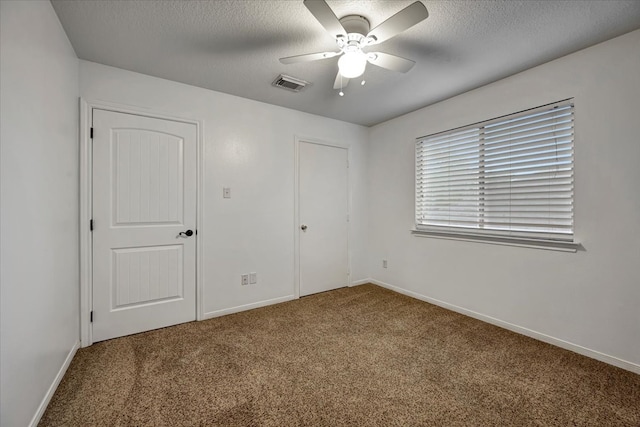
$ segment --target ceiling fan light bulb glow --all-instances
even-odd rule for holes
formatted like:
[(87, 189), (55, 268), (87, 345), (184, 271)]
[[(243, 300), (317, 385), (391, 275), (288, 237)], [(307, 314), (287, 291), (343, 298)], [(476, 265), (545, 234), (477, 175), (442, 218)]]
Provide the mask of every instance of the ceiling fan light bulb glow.
[(341, 75), (346, 78), (354, 78), (358, 77), (364, 73), (366, 66), (367, 60), (367, 56), (361, 52), (350, 52), (346, 53), (339, 59), (338, 64)]

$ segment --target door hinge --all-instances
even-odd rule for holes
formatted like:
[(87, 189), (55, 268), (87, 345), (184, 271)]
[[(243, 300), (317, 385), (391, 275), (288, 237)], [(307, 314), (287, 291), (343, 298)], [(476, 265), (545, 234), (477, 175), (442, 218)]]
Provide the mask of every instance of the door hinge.
[(90, 129), (90, 139), (93, 139), (94, 135), (94, 130), (92, 126)]
[(94, 315), (93, 316), (93, 311), (91, 311), (90, 314), (90, 322), (93, 323)]
[(93, 231), (94, 227), (93, 223), (93, 219), (90, 219), (90, 231)]

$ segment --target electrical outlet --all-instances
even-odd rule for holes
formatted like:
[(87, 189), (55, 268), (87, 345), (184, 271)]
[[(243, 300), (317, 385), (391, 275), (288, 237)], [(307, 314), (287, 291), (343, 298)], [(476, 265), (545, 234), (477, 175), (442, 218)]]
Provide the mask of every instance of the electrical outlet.
[(387, 261), (388, 260), (384, 259), (383, 258), (382, 263), (383, 268), (387, 268)]
[(256, 284), (257, 282), (257, 273), (253, 272), (249, 274), (249, 283), (252, 284)]
[(249, 275), (247, 274), (242, 274), (241, 277), (241, 285), (243, 285), (244, 286), (249, 284)]

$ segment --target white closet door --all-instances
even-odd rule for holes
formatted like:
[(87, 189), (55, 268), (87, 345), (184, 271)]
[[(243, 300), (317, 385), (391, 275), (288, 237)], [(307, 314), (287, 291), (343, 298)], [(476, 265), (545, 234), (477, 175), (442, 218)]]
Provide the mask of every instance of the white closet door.
[(300, 295), (302, 296), (348, 286), (348, 150), (343, 148), (300, 141), (299, 146), (299, 219), (301, 227), (299, 234), (300, 262)]

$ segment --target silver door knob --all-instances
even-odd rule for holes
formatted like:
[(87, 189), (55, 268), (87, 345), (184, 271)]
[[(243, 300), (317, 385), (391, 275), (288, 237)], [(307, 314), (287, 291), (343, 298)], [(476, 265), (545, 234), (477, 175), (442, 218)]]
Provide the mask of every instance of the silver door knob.
[(307, 230), (307, 226), (303, 224), (302, 226), (301, 224), (301, 228), (304, 232), (305, 231)]

